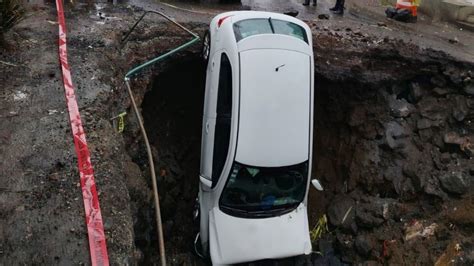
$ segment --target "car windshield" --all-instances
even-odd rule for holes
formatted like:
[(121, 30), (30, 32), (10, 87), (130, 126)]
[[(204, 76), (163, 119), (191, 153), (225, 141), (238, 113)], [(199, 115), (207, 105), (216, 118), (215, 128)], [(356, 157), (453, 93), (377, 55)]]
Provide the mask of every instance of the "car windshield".
[(303, 201), (306, 192), (308, 171), (308, 161), (296, 165), (281, 167), (261, 167), (249, 166), (234, 162), (227, 182), (221, 196), (220, 202), (220, 206), (223, 211), (235, 216), (248, 216), (254, 214), (257, 216), (268, 216), (274, 214), (280, 214), (284, 212), (289, 211), (297, 207), (299, 203)]
[(292, 36), (302, 40), (308, 43), (306, 32), (303, 27), (291, 22), (279, 20), (269, 18), (267, 19), (249, 19), (236, 22), (233, 26), (237, 42), (243, 39), (253, 35), (264, 34), (280, 34)]

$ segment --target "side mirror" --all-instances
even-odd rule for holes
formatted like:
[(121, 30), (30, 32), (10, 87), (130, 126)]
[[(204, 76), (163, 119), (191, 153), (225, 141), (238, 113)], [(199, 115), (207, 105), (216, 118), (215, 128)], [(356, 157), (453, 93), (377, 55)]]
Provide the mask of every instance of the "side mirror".
[(314, 179), (312, 181), (311, 179), (311, 184), (319, 191), (323, 191), (323, 188), (319, 181), (320, 180)]

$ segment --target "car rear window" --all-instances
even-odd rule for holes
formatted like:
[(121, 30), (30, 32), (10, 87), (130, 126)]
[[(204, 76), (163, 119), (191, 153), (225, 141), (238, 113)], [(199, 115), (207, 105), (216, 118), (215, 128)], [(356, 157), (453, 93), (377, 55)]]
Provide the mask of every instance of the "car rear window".
[(248, 37), (253, 35), (266, 34), (280, 34), (292, 36), (302, 40), (308, 43), (306, 32), (303, 27), (291, 22), (280, 20), (268, 18), (269, 19), (249, 19), (236, 22), (233, 26), (235, 35), (237, 42)]

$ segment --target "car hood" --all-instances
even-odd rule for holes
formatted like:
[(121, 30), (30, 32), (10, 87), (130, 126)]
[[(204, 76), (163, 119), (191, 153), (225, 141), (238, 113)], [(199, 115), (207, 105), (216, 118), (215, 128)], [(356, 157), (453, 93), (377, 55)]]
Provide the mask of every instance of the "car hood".
[(293, 211), (282, 216), (260, 219), (249, 219), (234, 217), (226, 214), (216, 207), (210, 211), (210, 252), (213, 265), (241, 263), (265, 259), (269, 259), (289, 257), (299, 255), (311, 253), (311, 244), (309, 236), (308, 222), (306, 206), (302, 203)]

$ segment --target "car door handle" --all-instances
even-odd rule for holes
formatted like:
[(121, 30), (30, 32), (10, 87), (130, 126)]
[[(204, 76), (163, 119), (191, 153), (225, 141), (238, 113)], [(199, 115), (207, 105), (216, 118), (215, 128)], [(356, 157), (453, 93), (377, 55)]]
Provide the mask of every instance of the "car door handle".
[(206, 134), (209, 133), (209, 129), (210, 127), (209, 122), (206, 122), (206, 127), (205, 125), (206, 129)]

